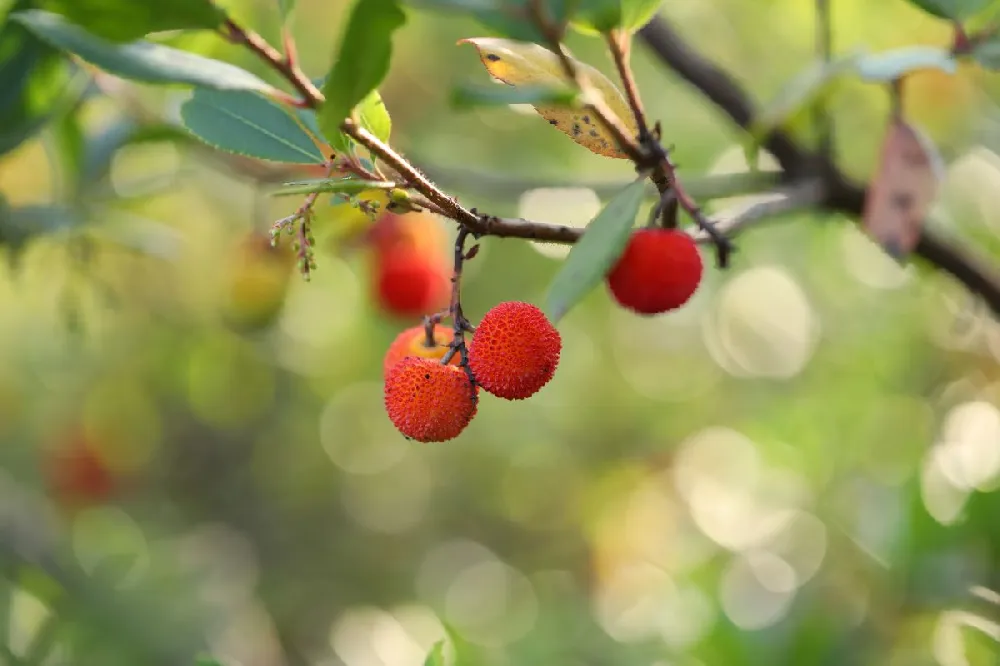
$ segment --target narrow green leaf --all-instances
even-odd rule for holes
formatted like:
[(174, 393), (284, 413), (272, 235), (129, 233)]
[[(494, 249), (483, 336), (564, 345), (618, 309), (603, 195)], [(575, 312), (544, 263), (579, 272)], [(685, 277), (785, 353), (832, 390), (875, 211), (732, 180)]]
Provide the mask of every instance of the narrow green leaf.
[(204, 142), (222, 150), (255, 158), (278, 162), (301, 164), (322, 164), (326, 159), (311, 138), (284, 107), (259, 94), (243, 91), (217, 91), (198, 88), (189, 100), (182, 105), (181, 115), (184, 125), (191, 133)]
[(912, 4), (926, 12), (940, 18), (952, 20), (964, 20), (984, 10), (993, 0), (907, 0)]
[[(497, 0), (495, 7), (475, 11), (474, 15), (478, 22), (498, 36), (526, 42), (545, 43), (545, 36), (541, 34), (531, 17), (529, 3), (539, 0)], [(545, 15), (556, 23), (565, 25), (571, 17), (571, 9), (580, 0), (541, 0), (540, 4)]]
[(152, 32), (187, 29), (215, 29), (222, 23), (225, 15), (211, 0), (174, 0), (154, 2), (138, 2), (134, 0), (42, 0), (35, 6), (61, 15), (91, 33), (112, 41), (121, 42), (132, 41)]
[(365, 191), (381, 189), (386, 190), (396, 187), (395, 183), (379, 181), (374, 181), (351, 178), (337, 178), (335, 179), (314, 179), (290, 182), (282, 184), (273, 194), (279, 196), (319, 193), (332, 193), (357, 194)]
[(295, 8), (296, 0), (277, 0), (279, 11), (283, 21), (287, 21), (289, 16)]
[(644, 195), (645, 179), (637, 179), (616, 195), (589, 224), (581, 238), (573, 247), (550, 287), (545, 310), (550, 320), (555, 322), (562, 318), (572, 307), (589, 293), (604, 277), (624, 250), (630, 235)]
[(756, 165), (760, 144), (769, 134), (798, 115), (809, 110), (839, 82), (842, 76), (856, 67), (860, 54), (851, 54), (828, 63), (820, 61), (814, 63), (801, 72), (782, 88), (774, 98), (762, 108), (747, 130), (750, 136), (744, 148), (749, 165)]
[(451, 12), (460, 11), (470, 12), (485, 11), (495, 11), (501, 9), (503, 4), (503, 0), (407, 0), (409, 4), (421, 9), (435, 10)]
[(496, 106), (514, 104), (546, 105), (575, 108), (580, 106), (578, 92), (568, 87), (522, 86), (517, 87), (492, 85), (488, 86), (464, 85), (454, 87), (450, 100), (452, 106), (457, 109), (468, 109), (483, 106)]
[(1000, 70), (1000, 36), (996, 36), (985, 41), (978, 43), (972, 51), (971, 56), (979, 65), (987, 69), (994, 70)]
[(405, 23), (405, 15), (394, 0), (358, 0), (354, 5), (341, 41), (337, 57), (323, 88), (323, 93), (326, 100), (319, 113), (319, 124), (325, 136), (332, 142), (343, 121), (350, 116), (355, 107), (366, 99), (381, 83), (389, 69), (392, 46), (392, 34)]
[(54, 47), (69, 52), (98, 67), (123, 78), (154, 84), (183, 84), (223, 90), (246, 90), (269, 91), (273, 88), (253, 74), (231, 64), (144, 41), (116, 44), (102, 39), (67, 21), (59, 15), (39, 10), (28, 10), (12, 15), (11, 20), (17, 21)]
[[(77, 72), (60, 54), (21, 25), (10, 21), (1, 21), (0, 26), (0, 155), (12, 150), (33, 137), (49, 123), (53, 117), (57, 117), (75, 103), (84, 89), (82, 81), (71, 79)], [(30, 7), (30, 0), (18, 0), (11, 8), (12, 13)]]
[(578, 0), (571, 22), (573, 28), (585, 34), (596, 34), (607, 33), (613, 30), (622, 30), (630, 33), (638, 30), (651, 20), (662, 4), (662, 0)]
[(80, 120), (76, 113), (67, 113), (52, 126), (53, 146), (61, 162), (62, 168), (60, 176), (69, 198), (75, 196), (78, 192), (84, 177), (84, 172), (86, 145), (86, 140)]
[(436, 642), (428, 654), (424, 662), (424, 666), (446, 666), (445, 654), (444, 653), (446, 644), (444, 640)]
[(948, 50), (935, 47), (915, 46), (895, 49), (875, 54), (860, 56), (856, 63), (857, 72), (861, 78), (869, 81), (884, 82), (894, 81), (911, 72), (922, 69), (938, 69), (953, 75), (957, 68), (957, 63)]

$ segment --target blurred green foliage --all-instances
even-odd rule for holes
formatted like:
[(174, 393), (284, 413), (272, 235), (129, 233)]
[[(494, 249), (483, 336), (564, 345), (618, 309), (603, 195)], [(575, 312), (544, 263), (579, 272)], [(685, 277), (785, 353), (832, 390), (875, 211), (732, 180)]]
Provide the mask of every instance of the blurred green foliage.
[[(484, 399), (469, 430), (446, 445), (416, 445), (401, 438), (383, 413), (381, 353), (405, 323), (385, 316), (371, 298), (369, 257), (349, 242), (363, 220), (322, 196), (317, 211), (317, 269), (306, 284), (283, 258), (259, 250), (254, 236), (294, 210), (294, 198), (267, 196), (276, 183), (318, 174), (224, 156), (193, 142), (175, 123), (188, 93), (83, 74), (23, 30), (7, 21), (0, 28), (0, 128), (0, 288), (0, 564), (5, 577), (0, 622), (10, 627), (4, 660), (51, 648), (50, 663), (92, 664), (219, 663), (381, 666), (457, 663), (526, 665), (993, 664), (1000, 635), (1000, 325), (961, 287), (921, 266), (898, 266), (847, 222), (814, 213), (746, 231), (728, 272), (712, 271), (687, 309), (648, 320), (621, 312), (599, 288), (561, 321), (562, 361), (553, 382), (527, 403)], [(631, 165), (591, 155), (535, 116), (502, 108), (450, 109), (450, 85), (484, 77), (475, 54), (454, 44), (483, 30), (462, 16), (408, 11), (381, 94), (392, 117), (392, 144), (465, 202), (484, 211), (582, 225), (597, 211), (591, 190), (541, 189), (548, 182), (628, 182)], [(950, 166), (932, 223), (1000, 261), (1000, 168), (995, 75), (963, 65), (955, 75), (926, 71), (907, 83), (907, 111), (938, 143)], [(773, 98), (812, 56), (812, 4), (798, 0), (664, 3), (663, 14), (763, 100)], [(705, 101), (637, 46), (634, 63), (650, 117), (659, 119), (686, 173), (746, 171), (742, 137)], [(473, 321), (503, 299), (541, 302), (566, 248), (489, 238), (465, 269), (464, 310)], [(949, 44), (950, 27), (902, 1), (832, 0), (836, 51)], [(880, 88), (849, 79), (830, 95), (841, 162), (857, 178), (871, 174), (889, 102)], [(97, 450), (116, 478), (113, 496), (80, 508), (61, 501), (50, 468), (53, 454), (78, 445)], [(323, 75), (347, 17), (349, 3), (298, 0), (290, 23), (307, 73)], [(155, 34), (156, 42), (233, 63), (275, 85), (275, 78), (247, 53), (207, 32)], [(280, 44), (278, 2), (230, 0), (220, 5)], [(568, 41), (576, 55), (612, 75), (598, 40), (576, 35)], [(528, 183), (524, 197), (495, 194), (476, 174)], [(713, 213), (739, 202), (713, 201)]]

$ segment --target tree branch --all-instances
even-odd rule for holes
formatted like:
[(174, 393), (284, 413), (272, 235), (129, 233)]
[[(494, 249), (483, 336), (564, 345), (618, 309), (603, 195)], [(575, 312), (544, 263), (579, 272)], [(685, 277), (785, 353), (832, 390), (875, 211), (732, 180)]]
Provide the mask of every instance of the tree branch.
[[(689, 46), (680, 34), (661, 17), (656, 17), (639, 32), (641, 38), (662, 62), (701, 92), (740, 127), (747, 129), (756, 113), (755, 106), (740, 84), (729, 74)], [(776, 159), (782, 167), (785, 180), (794, 181), (817, 176), (823, 179), (825, 195), (819, 207), (858, 218), (862, 214), (866, 191), (866, 187), (852, 181), (829, 160), (803, 148), (784, 132), (776, 131), (767, 136), (763, 145)], [(951, 275), (986, 302), (996, 315), (1000, 315), (1000, 273), (984, 259), (954, 241), (939, 236), (932, 230), (925, 229), (915, 250), (919, 257)]]

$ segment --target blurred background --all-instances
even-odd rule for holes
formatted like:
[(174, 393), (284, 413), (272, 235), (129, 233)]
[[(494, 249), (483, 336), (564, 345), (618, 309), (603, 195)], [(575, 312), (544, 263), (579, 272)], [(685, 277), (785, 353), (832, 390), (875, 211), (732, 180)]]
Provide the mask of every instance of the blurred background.
[[(996, 663), (1000, 623), (1000, 327), (983, 305), (945, 275), (888, 259), (849, 221), (805, 214), (745, 232), (730, 271), (708, 270), (701, 290), (682, 311), (646, 320), (616, 308), (602, 286), (561, 322), (563, 357), (554, 380), (528, 402), (484, 398), (470, 427), (455, 441), (430, 446), (406, 441), (390, 424), (382, 405), (382, 355), (397, 333), (419, 319), (395, 314), (380, 301), (372, 252), (356, 241), (364, 216), (323, 196), (317, 207), (317, 267), (308, 283), (260, 236), (301, 201), (268, 195), (273, 185), (305, 174), (219, 154), (185, 139), (175, 126), (186, 92), (139, 86), (102, 76), (92, 94), (0, 160), (0, 452), (0, 549), (5, 576), (0, 625), (9, 624), (7, 658), (48, 643), (51, 663), (166, 663), (204, 644), (222, 663), (247, 665), (418, 666), (448, 627), (486, 664), (612, 665), (868, 664), (961, 666)], [(396, 39), (392, 71), (381, 91), (394, 121), (392, 143), (466, 204), (488, 212), (583, 226), (631, 171), (628, 163), (594, 156), (522, 109), (452, 110), (450, 85), (487, 80), (474, 48), (456, 42), (484, 31), (466, 20), (415, 11)], [(930, 224), (1000, 261), (1000, 87), (992, 75), (964, 66), (956, 76), (921, 72), (907, 89), (906, 112), (937, 142), (949, 166)], [(812, 57), (813, 6), (801, 0), (665, 2), (663, 12), (698, 48), (730, 69), (759, 100), (767, 100)], [(684, 175), (746, 172), (741, 132), (637, 45), (634, 63), (650, 117), (660, 119)], [(500, 300), (541, 302), (567, 248), (488, 238), (465, 270), (464, 311), (474, 321)], [(950, 27), (901, 1), (833, 0), (835, 50), (950, 43)], [(873, 172), (889, 99), (878, 86), (847, 82), (832, 95), (841, 164), (858, 179)], [(306, 72), (325, 73), (350, 3), (300, 0), (292, 24)], [(250, 56), (210, 34), (162, 35), (158, 40), (232, 62), (273, 80)], [(221, 4), (277, 44), (278, 18), (271, 0), (230, 0)], [(598, 40), (576, 35), (568, 43), (577, 56), (612, 74)], [(456, 230), (438, 219), (427, 233), (445, 254)], [(42, 75), (77, 79), (55, 64)], [(716, 212), (744, 201), (712, 201)]]

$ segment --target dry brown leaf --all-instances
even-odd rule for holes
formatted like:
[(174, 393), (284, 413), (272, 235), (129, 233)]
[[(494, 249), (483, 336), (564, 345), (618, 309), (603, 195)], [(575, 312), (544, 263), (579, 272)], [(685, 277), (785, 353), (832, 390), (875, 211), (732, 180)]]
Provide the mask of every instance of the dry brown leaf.
[(913, 251), (919, 241), (924, 219), (937, 195), (940, 178), (940, 160), (932, 144), (916, 128), (897, 118), (890, 124), (882, 143), (879, 169), (868, 190), (863, 215), (863, 225), (869, 235), (879, 243), (885, 251), (898, 260), (902, 260)]
[[(566, 81), (558, 56), (539, 45), (498, 38), (469, 38), (458, 42), (471, 44), (477, 48), (482, 62), (491, 76), (507, 85), (555, 86), (564, 85)], [(574, 109), (540, 105), (534, 107), (540, 115), (579, 144), (597, 154), (610, 157), (628, 159), (628, 155), (619, 148), (613, 134), (608, 131), (592, 113), (585, 109)], [(624, 96), (614, 83), (592, 66), (576, 61), (578, 66), (608, 106), (618, 117), (631, 134), (635, 135), (638, 131)]]

